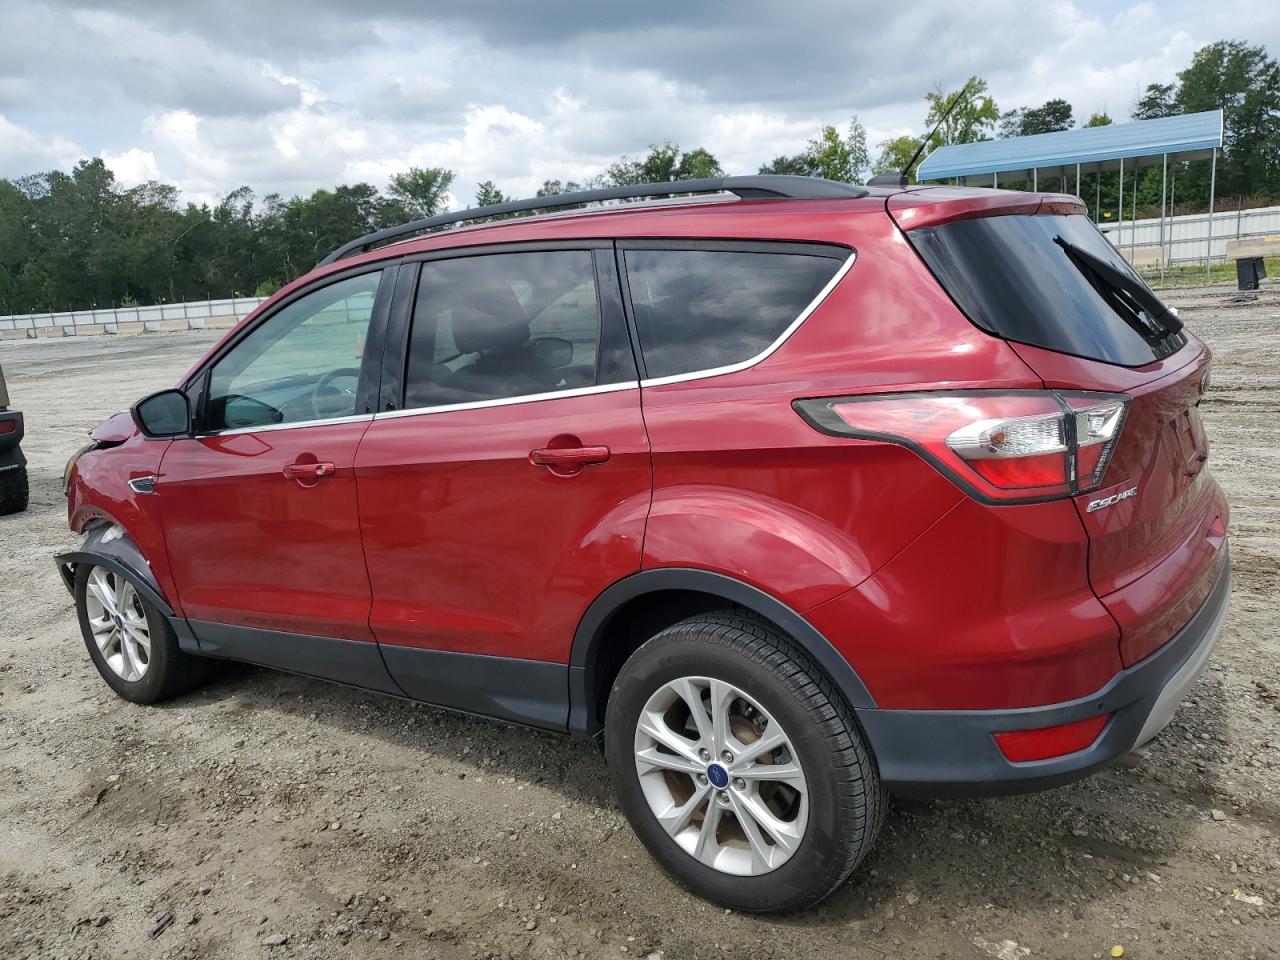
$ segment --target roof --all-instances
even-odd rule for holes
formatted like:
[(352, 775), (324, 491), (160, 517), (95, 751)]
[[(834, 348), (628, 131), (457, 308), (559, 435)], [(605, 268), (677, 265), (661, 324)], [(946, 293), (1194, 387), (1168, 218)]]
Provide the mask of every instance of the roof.
[(939, 147), (921, 163), (916, 175), (921, 181), (955, 178), (990, 185), (991, 174), (1009, 174), (1011, 180), (1022, 179), (1034, 169), (1043, 170), (1087, 165), (1087, 172), (1118, 167), (1122, 159), (1142, 165), (1156, 164), (1163, 155), (1177, 155), (1182, 160), (1206, 158), (1223, 143), (1223, 122), (1221, 110), (1019, 137)]

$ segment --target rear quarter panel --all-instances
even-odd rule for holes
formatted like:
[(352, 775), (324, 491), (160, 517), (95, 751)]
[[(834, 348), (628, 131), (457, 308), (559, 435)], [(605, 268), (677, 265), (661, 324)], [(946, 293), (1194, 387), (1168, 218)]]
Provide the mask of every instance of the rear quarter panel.
[(807, 424), (790, 405), (795, 399), (908, 390), (977, 387), (1038, 388), (1042, 383), (1007, 344), (972, 326), (943, 292), (883, 209), (829, 224), (822, 238), (856, 249), (856, 259), (842, 281), (778, 350), (756, 365), (739, 372), (644, 387), (644, 414), (652, 448), (655, 493), (645, 541), (645, 567), (700, 566), (749, 582), (802, 612), (860, 583), (965, 497), (955, 485), (912, 452), (897, 446), (825, 436)]

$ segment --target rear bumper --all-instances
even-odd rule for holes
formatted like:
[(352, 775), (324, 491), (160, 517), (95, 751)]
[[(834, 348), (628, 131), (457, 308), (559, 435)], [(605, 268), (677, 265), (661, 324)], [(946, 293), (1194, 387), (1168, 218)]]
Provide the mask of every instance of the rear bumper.
[[(1215, 643), (1227, 610), (1230, 592), (1229, 560), (1224, 546), (1213, 588), (1196, 613), (1169, 641), (1145, 659), (1124, 670), (1094, 694), (1071, 701), (1038, 707), (984, 711), (879, 710), (867, 709), (857, 711), (878, 760), (882, 781), (896, 793), (990, 795), (1043, 789), (1084, 777), (1153, 738), (1168, 724), (1184, 694), (1200, 674)], [(1083, 720), (1106, 712), (1113, 717), (1095, 742), (1084, 750), (1051, 759), (1019, 763), (1007, 761), (992, 737), (998, 731), (1035, 729)]]

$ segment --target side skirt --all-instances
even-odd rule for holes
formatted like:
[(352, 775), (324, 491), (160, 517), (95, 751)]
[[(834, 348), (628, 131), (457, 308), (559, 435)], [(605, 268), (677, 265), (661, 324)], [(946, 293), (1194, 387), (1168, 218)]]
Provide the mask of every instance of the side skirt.
[[(198, 642), (200, 655), (242, 661), (394, 695), (405, 695), (388, 672), (376, 643), (305, 635), (209, 622), (187, 620), (187, 625)], [(181, 646), (183, 630), (177, 630)]]
[(568, 728), (568, 665), (558, 663), (452, 652), (383, 644), (381, 651), (391, 675), (412, 699), (469, 713), (510, 721), (564, 733)]
[(568, 664), (461, 653), (296, 634), (234, 625), (171, 618), (182, 648), (206, 656), (242, 661), (401, 697), (455, 711), (564, 733), (568, 726)]

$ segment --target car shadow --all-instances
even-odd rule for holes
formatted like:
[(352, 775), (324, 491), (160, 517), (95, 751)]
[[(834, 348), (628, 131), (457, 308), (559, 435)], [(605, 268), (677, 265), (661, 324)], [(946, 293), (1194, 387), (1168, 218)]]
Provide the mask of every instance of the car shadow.
[[(1015, 912), (1032, 904), (1050, 905), (1069, 919), (1100, 900), (1127, 895), (1132, 887), (1155, 882), (1165, 864), (1183, 849), (1192, 819), (1188, 804), (1204, 809), (1213, 793), (1214, 772), (1197, 770), (1175, 726), (1151, 746), (1149, 756), (1135, 766), (1115, 765), (1083, 781), (1040, 793), (984, 799), (893, 799), (879, 843), (839, 890), (817, 907), (766, 921), (802, 928), (866, 923), (874, 930), (926, 909), (933, 915)], [(593, 744), (546, 732), (452, 712), (359, 689), (241, 664), (223, 663), (211, 683), (176, 702), (188, 705), (206, 701), (247, 718), (267, 711), (333, 733), (377, 738), (420, 758), (424, 768), (446, 760), (460, 766), (463, 776), (499, 776), (544, 785), (574, 802), (616, 810), (603, 758)], [(1202, 680), (1194, 710), (1177, 718), (1212, 736), (1226, 731), (1225, 704), (1219, 680)]]

